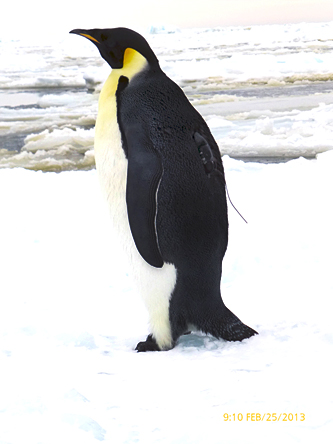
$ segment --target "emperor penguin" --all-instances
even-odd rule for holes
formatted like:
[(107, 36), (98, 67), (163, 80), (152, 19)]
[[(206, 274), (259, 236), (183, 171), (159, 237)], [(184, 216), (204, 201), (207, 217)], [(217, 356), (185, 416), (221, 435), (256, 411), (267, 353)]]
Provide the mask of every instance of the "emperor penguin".
[(156, 56), (145, 39), (135, 31), (125, 28), (109, 29), (75, 29), (69, 32), (85, 37), (95, 44), (104, 60), (109, 64), (112, 70), (100, 93), (94, 146), (97, 171), (110, 208), (111, 218), (131, 262), (134, 277), (149, 313), (150, 333), (146, 340), (137, 344), (136, 351), (159, 351), (172, 349), (180, 336), (193, 329), (230, 341), (240, 341), (258, 333), (243, 323), (224, 305), (220, 290), (223, 258), (227, 249), (228, 237), (228, 221), (224, 170), (218, 146), (203, 118), (190, 103), (181, 88), (162, 71)]

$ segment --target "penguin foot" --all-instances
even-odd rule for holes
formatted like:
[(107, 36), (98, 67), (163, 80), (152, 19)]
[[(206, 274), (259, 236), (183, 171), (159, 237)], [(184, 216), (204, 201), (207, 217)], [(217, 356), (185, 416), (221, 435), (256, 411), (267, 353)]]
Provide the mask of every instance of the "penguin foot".
[(137, 345), (135, 349), (137, 352), (156, 351), (161, 351), (155, 340), (152, 335), (153, 334), (151, 334), (147, 336), (146, 341), (140, 342)]

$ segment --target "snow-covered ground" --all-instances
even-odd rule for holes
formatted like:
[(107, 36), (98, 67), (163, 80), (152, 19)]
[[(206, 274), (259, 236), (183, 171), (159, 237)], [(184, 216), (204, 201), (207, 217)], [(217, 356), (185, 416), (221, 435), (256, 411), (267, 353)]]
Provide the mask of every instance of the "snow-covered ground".
[(101, 198), (95, 171), (46, 173), (17, 169), (0, 169), (1, 246), (0, 313), (0, 444), (114, 443), (118, 444), (147, 443), (183, 444), (208, 443), (330, 443), (333, 430), (332, 356), (333, 340), (332, 311), (332, 255), (333, 247), (332, 226), (333, 152), (326, 152), (311, 160), (300, 159), (278, 164), (245, 163), (224, 156), (224, 163), (230, 196), (249, 224), (244, 223), (233, 209), (229, 208), (230, 240), (223, 268), (222, 292), (225, 303), (244, 321), (260, 334), (240, 343), (230, 343), (197, 333), (182, 337), (173, 351), (137, 354), (133, 347), (148, 334), (147, 314), (113, 245), (106, 209)]

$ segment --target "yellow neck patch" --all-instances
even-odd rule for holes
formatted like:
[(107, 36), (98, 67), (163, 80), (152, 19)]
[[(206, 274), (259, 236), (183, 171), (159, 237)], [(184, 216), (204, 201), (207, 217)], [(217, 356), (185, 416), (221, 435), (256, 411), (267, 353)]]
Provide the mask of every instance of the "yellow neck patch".
[(147, 65), (147, 60), (138, 52), (130, 48), (125, 50), (123, 68), (119, 69), (113, 69), (111, 73), (105, 83), (100, 94), (100, 98), (99, 101), (100, 105), (115, 95), (117, 88), (119, 79), (122, 75), (128, 78), (130, 82), (133, 77), (144, 69)]
[[(121, 140), (119, 130), (117, 124), (117, 118), (116, 91), (118, 86), (119, 78), (122, 76), (128, 77), (130, 83), (132, 78), (146, 67), (148, 63), (146, 59), (138, 52), (129, 48), (125, 50), (123, 68), (119, 69), (113, 69), (105, 83), (101, 91), (99, 99), (98, 113), (95, 132), (95, 152), (100, 151), (104, 145), (107, 146), (117, 137)], [(115, 124), (117, 129), (114, 129), (112, 133), (111, 128)], [(114, 135), (118, 133), (118, 137)], [(105, 144), (102, 140), (106, 140)]]
[(122, 71), (121, 75), (123, 75), (129, 78), (129, 80), (136, 74), (143, 70), (147, 63), (147, 61), (140, 53), (135, 50), (131, 48), (127, 48), (124, 53), (123, 68), (116, 71)]

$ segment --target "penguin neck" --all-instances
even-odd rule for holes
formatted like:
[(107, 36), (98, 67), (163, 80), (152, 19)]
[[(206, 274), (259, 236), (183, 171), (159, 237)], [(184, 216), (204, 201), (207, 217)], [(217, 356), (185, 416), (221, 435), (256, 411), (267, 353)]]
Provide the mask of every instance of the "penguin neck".
[[(98, 112), (95, 129), (95, 151), (96, 163), (100, 163), (102, 153), (107, 153), (111, 142), (115, 146), (121, 146), (121, 139), (117, 119), (117, 107), (116, 94), (119, 82), (121, 76), (127, 77), (130, 83), (132, 78), (144, 70), (149, 68), (149, 64), (145, 58), (138, 52), (132, 49), (125, 49), (123, 68), (119, 69), (113, 69), (106, 81), (100, 93), (98, 107)], [(124, 151), (120, 150), (121, 154)]]
[(117, 90), (119, 78), (122, 76), (127, 77), (130, 82), (133, 77), (137, 74), (141, 72), (149, 66), (149, 65), (145, 57), (144, 57), (138, 52), (130, 48), (126, 48), (124, 55), (124, 60), (122, 69), (113, 69), (105, 83), (100, 94), (100, 102), (104, 103), (105, 100), (111, 96), (115, 96)]

